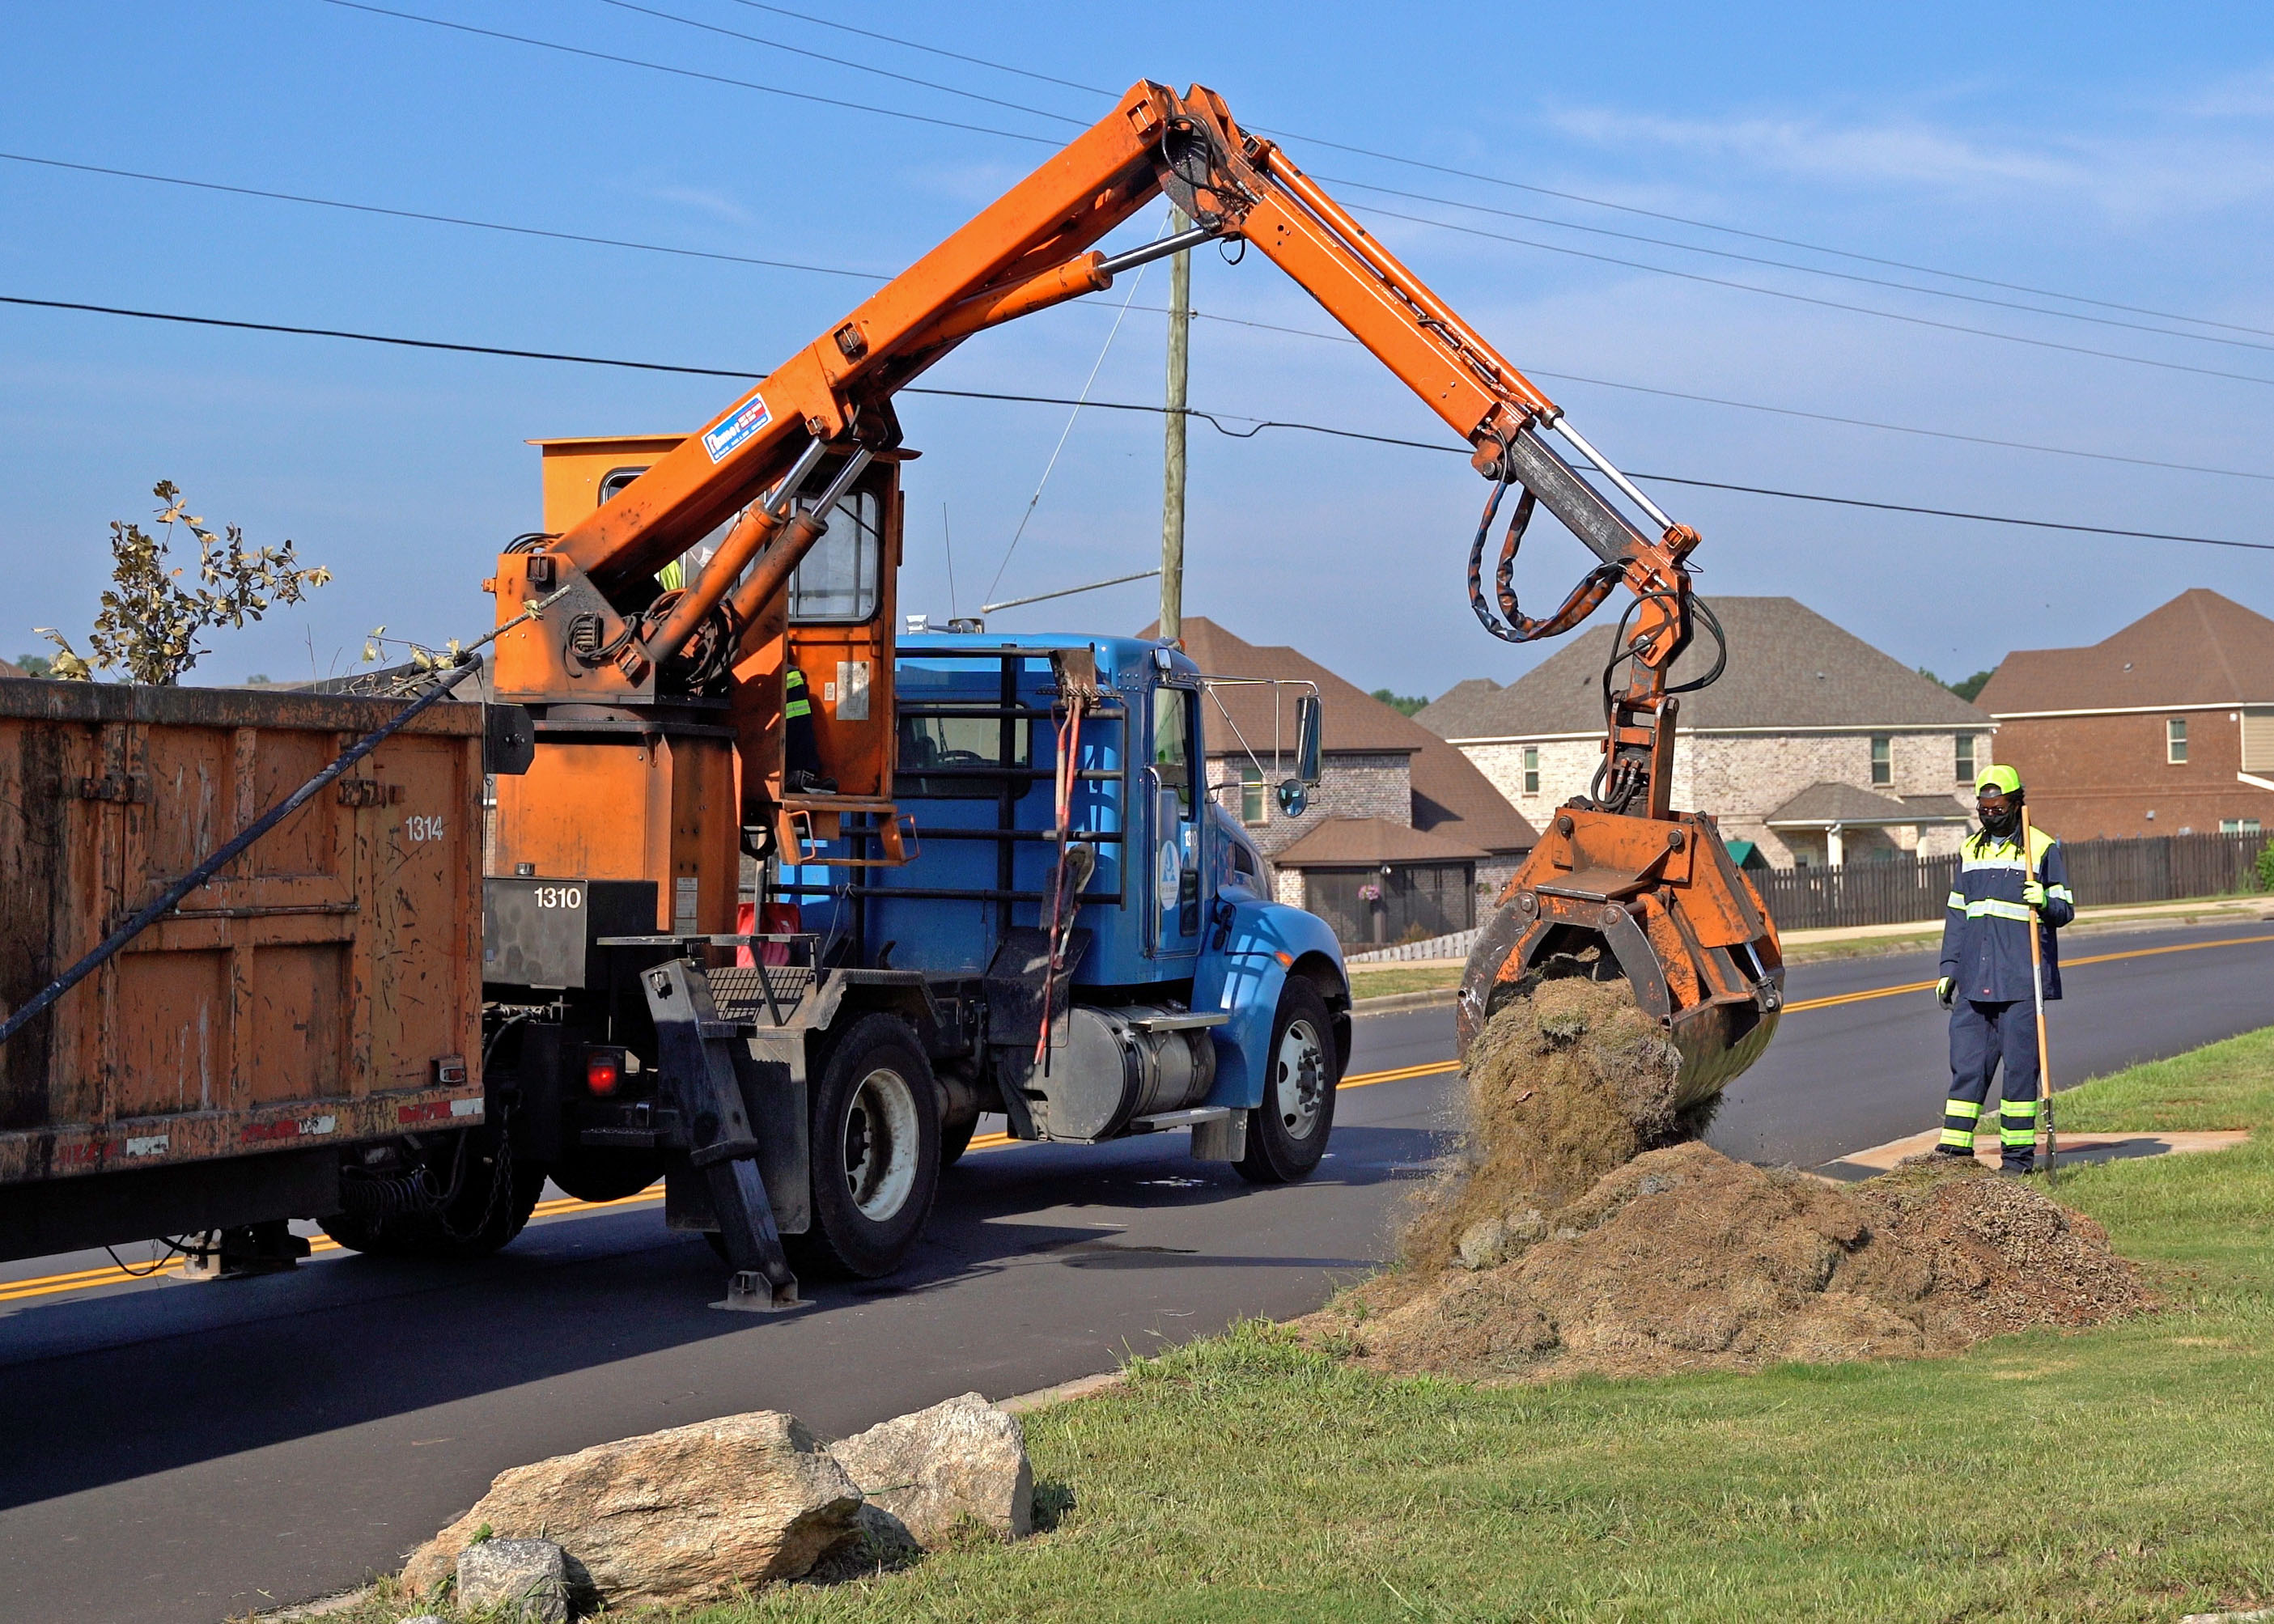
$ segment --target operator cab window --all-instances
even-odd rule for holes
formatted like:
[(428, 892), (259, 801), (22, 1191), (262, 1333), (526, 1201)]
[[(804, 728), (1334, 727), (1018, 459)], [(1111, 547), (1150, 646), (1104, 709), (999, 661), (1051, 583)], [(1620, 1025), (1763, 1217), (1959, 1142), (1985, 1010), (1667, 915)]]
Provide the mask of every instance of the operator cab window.
[(855, 491), (842, 498), (832, 511), (829, 529), (792, 575), (788, 618), (795, 624), (856, 624), (871, 619), (877, 610), (882, 551), (881, 502), (874, 492)]
[[(789, 618), (795, 624), (857, 624), (869, 620), (877, 611), (881, 557), (881, 504), (875, 492), (856, 491), (840, 499), (832, 513), (830, 527), (794, 574), (790, 586)], [(720, 525), (681, 557), (682, 579), (689, 579), (712, 555), (740, 515)], [(606, 505), (648, 469), (639, 465), (612, 470), (599, 482), (599, 504)]]
[[(734, 521), (730, 518), (657, 573), (656, 583), (667, 590), (677, 590), (691, 583), (716, 550)], [(636, 479), (647, 471), (645, 465), (614, 469), (602, 477), (598, 486), (598, 505), (604, 506), (623, 492)]]

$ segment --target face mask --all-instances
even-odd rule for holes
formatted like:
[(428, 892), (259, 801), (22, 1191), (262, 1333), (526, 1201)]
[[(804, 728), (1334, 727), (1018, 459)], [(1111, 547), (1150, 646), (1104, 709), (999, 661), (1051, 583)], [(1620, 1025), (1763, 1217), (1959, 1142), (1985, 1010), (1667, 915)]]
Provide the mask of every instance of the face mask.
[(1977, 807), (1977, 816), (1984, 832), (1994, 838), (2003, 839), (2010, 838), (2018, 831), (2021, 815), (2020, 805), (2009, 801), (2004, 813), (1994, 816)]

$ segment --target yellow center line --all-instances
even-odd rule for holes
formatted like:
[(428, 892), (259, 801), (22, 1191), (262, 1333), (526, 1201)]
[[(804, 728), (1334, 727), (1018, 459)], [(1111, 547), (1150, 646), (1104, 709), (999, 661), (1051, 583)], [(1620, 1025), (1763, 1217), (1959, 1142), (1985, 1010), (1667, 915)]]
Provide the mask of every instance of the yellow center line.
[[(176, 1260), (150, 1274), (105, 1266), (0, 1284), (0, 1304), (123, 1283), (135, 1280), (178, 1276), (183, 1264)], [(2076, 958), (2067, 962), (2067, 968), (2224, 947), (2274, 944), (2274, 934), (2134, 950)], [(1937, 984), (1929, 980), (1789, 1003), (1783, 1012), (1797, 1013), (1929, 990)], [(583, 1214), (636, 1205), (651, 1205), (664, 1199), (661, 1191), (652, 1188), (634, 1195), (600, 1203), (566, 1198), (538, 1204), (531, 1218)], [(1446, 1060), (1361, 1073), (1342, 1079), (1339, 1090), (1447, 1074), (1460, 1070), (1458, 1061)], [(1005, 1132), (976, 1136), (968, 1147), (972, 1151), (998, 1150), (1023, 1142)], [(311, 1254), (343, 1250), (338, 1243), (321, 1236), (310, 1239)]]
[[(2274, 934), (2250, 937), (2222, 939), (2088, 956), (2067, 960), (2063, 967), (2072, 969), (2086, 966), (2149, 957), (2241, 945), (2274, 944)], [(1930, 980), (1792, 1003), (1785, 1005), (1785, 1013), (1795, 1013), (1932, 989), (1938, 981)]]

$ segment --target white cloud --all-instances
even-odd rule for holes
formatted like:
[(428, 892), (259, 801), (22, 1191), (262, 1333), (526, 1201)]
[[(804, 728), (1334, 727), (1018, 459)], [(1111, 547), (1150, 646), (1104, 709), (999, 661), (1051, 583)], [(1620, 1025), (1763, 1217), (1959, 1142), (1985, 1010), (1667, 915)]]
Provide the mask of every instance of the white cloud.
[(748, 210), (723, 194), (707, 190), (684, 186), (667, 186), (657, 190), (651, 194), (656, 199), (694, 209), (734, 224), (746, 225), (753, 223), (753, 217)]
[(2206, 119), (2237, 124), (2274, 117), (2274, 72), (2257, 71), (2159, 105), (2127, 109), (2119, 133), (2103, 116), (2081, 117), (2075, 127), (2015, 132), (1906, 112), (1856, 123), (1811, 111), (1758, 111), (1716, 117), (1682, 118), (1603, 108), (1563, 109), (1547, 115), (1551, 126), (1569, 137), (1608, 150), (1656, 149), (1777, 177), (1834, 183), (1858, 191), (1922, 191), (1986, 207), (2005, 207), (2020, 199), (2052, 197), (2087, 204), (2115, 221), (2131, 223), (2214, 212), (2274, 192), (2274, 142), (2246, 128), (2203, 129)]

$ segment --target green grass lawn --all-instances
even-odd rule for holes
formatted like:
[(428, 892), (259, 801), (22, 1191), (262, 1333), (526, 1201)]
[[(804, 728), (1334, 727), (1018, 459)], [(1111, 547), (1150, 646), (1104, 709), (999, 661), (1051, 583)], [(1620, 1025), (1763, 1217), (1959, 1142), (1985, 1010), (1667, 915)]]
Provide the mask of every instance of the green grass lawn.
[(2180, 1131), (2253, 1128), (2274, 1123), (2274, 1028), (2265, 1028), (2158, 1062), (2142, 1064), (2107, 1077), (2097, 1078), (2056, 1096), (2058, 1125), (2068, 1132)]
[[(1133, 1366), (1126, 1390), (1030, 1415), (1027, 1432), (1051, 1530), (1019, 1546), (971, 1545), (933, 1554), (911, 1568), (829, 1590), (794, 1586), (698, 1615), (707, 1624), (765, 1620), (2170, 1620), (2274, 1595), (2274, 1135), (2231, 1152), (2110, 1164), (2063, 1175), (2059, 1198), (2097, 1217), (2172, 1303), (2168, 1312), (2086, 1335), (2031, 1334), (1993, 1341), (1957, 1359), (1490, 1390), (1357, 1373), (1255, 1325)], [(2063, 1124), (2075, 1131), (2266, 1125), (2274, 1109), (2274, 1028), (2090, 1083), (2063, 1096)]]
[[(2274, 1598), (2274, 1132), (2228, 1152), (2120, 1162), (2063, 1173), (2059, 1198), (2097, 1218), (2167, 1299), (2165, 1312), (2085, 1335), (2029, 1334), (1988, 1342), (1961, 1358), (1485, 1390), (1353, 1372), (1258, 1323), (1132, 1366), (1125, 1389), (1027, 1417), (1043, 1533), (1015, 1546), (975, 1539), (892, 1572), (829, 1588), (793, 1585), (692, 1615), (701, 1624), (929, 1620), (2163, 1620)], [(2061, 1095), (2062, 1126), (2074, 1132), (2267, 1126), (2274, 1120), (2274, 1027), (2090, 1082)], [(350, 1616), (358, 1624), (388, 1624), (418, 1607), (383, 1589)]]
[(1457, 989), (1465, 968), (1457, 965), (1442, 966), (1371, 969), (1359, 966), (1348, 971), (1352, 996), (1359, 999), (1397, 994)]

